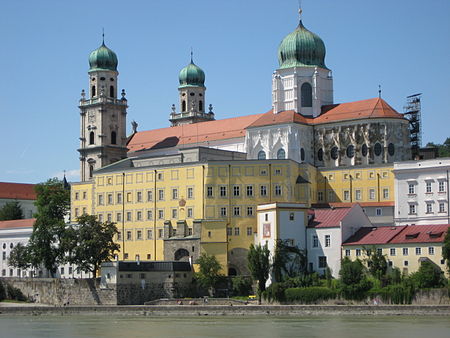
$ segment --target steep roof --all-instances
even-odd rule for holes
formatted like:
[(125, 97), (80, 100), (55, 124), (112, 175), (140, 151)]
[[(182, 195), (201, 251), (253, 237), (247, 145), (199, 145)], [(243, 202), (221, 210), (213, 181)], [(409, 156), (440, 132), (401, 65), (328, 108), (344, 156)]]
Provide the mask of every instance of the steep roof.
[(212, 121), (203, 122), (151, 130), (139, 132), (135, 133), (129, 141), (127, 146), (130, 152), (145, 150), (173, 147), (180, 145), (184, 145), (234, 138), (245, 137), (245, 128), (251, 124), (264, 114), (251, 115)]
[(35, 200), (37, 195), (34, 190), (35, 185), (33, 184), (12, 183), (4, 182), (0, 182), (0, 199), (10, 199)]
[(36, 220), (35, 218), (30, 218), (32, 219), (24, 219), (14, 220), (4, 221), (0, 221), (0, 229), (4, 229), (21, 228), (28, 228), (33, 227), (34, 224)]
[(443, 225), (413, 225), (409, 226), (401, 233), (392, 240), (391, 243), (399, 244), (414, 243), (430, 243), (443, 242), (450, 224), (445, 224)]
[(312, 124), (314, 120), (312, 118), (304, 117), (303, 115), (297, 114), (294, 110), (283, 111), (276, 114), (273, 113), (273, 110), (271, 110), (263, 115), (258, 119), (250, 125), (249, 124), (248, 128), (265, 126), (272, 125), (276, 125), (290, 123), (308, 124)]
[(382, 201), (378, 202), (376, 201), (374, 202), (359, 202), (357, 203), (343, 202), (321, 203), (313, 204), (312, 207), (317, 208), (338, 208), (351, 207), (355, 204), (359, 204), (362, 207), (393, 207), (395, 206), (395, 202), (391, 201)]
[(395, 227), (371, 227), (361, 228), (352, 236), (345, 241), (342, 245), (368, 245), (385, 244), (389, 243), (392, 239), (406, 228), (406, 226), (399, 226)]
[(313, 212), (314, 212), (313, 217), (309, 222), (308, 227), (313, 228), (323, 228), (340, 227), (340, 223), (347, 215), (354, 206), (350, 208), (334, 208), (314, 209)]

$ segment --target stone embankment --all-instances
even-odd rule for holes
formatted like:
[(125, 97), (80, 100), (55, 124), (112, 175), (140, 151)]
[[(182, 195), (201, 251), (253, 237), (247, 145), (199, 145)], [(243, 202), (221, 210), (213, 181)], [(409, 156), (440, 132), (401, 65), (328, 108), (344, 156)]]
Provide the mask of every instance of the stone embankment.
[(0, 307), (0, 316), (19, 315), (86, 315), (151, 316), (155, 317), (162, 316), (353, 316), (388, 315), (421, 316), (425, 315), (436, 316), (450, 316), (450, 305), (402, 305), (398, 306), (394, 305), (372, 306), (373, 305), (359, 306), (331, 305), (248, 305), (227, 306), (221, 305), (185, 305), (163, 306), (159, 305), (153, 306), (77, 306), (55, 307), (45, 307), (37, 306), (33, 307), (5, 306)]

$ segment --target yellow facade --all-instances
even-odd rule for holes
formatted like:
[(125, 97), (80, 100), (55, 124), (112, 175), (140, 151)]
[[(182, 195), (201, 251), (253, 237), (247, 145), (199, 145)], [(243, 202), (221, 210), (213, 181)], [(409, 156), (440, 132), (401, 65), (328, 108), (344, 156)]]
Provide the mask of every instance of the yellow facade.
[(449, 276), (445, 263), (442, 257), (442, 243), (406, 243), (404, 244), (385, 244), (361, 246), (347, 245), (342, 248), (342, 257), (348, 257), (352, 260), (359, 259), (367, 265), (367, 250), (380, 250), (385, 257), (391, 267), (398, 267), (402, 273), (409, 274), (418, 271), (420, 264), (420, 259), (429, 259), (443, 270), (448, 278)]
[[(217, 161), (174, 164), (156, 167), (128, 168), (123, 171), (103, 169), (90, 181), (73, 184), (71, 194), (71, 210), (72, 222), (76, 222), (76, 217), (84, 213), (97, 215), (100, 221), (115, 221), (120, 233), (116, 240), (122, 247), (118, 258), (125, 260), (173, 260), (173, 257), (164, 257), (164, 239), (176, 236), (175, 230), (177, 221), (186, 221), (189, 235), (193, 233), (194, 221), (201, 221), (201, 250), (216, 256), (224, 268), (229, 266), (230, 255), (238, 254), (241, 249), (247, 250), (254, 241), (254, 234), (256, 230), (256, 205), (276, 202), (296, 202), (309, 204), (316, 192), (316, 169), (308, 164), (300, 164), (291, 160), (252, 160), (238, 161)], [(168, 235), (167, 223), (172, 223), (172, 229)]]
[(374, 202), (394, 202), (394, 183), (393, 164), (387, 164), (367, 167), (357, 167), (321, 168), (317, 168), (317, 190), (316, 203), (334, 203), (338, 202), (351, 203)]

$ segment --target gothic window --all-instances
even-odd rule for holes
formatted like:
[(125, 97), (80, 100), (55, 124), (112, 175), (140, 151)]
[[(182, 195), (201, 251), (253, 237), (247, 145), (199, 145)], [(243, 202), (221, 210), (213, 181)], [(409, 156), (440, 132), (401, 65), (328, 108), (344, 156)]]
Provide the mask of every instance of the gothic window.
[(388, 152), (390, 156), (394, 156), (395, 152), (395, 147), (393, 143), (389, 143), (388, 148)]
[(346, 154), (348, 158), (353, 158), (355, 153), (354, 147), (353, 145), (349, 145), (346, 150)]
[(92, 130), (89, 135), (89, 144), (92, 144), (90, 145), (94, 144), (94, 133)]
[(377, 142), (374, 147), (374, 152), (376, 156), (380, 156), (382, 152), (382, 148), (381, 144)]
[(337, 159), (339, 154), (338, 153), (338, 149), (336, 146), (332, 148), (330, 152), (331, 157), (334, 161), (335, 160)]
[(201, 100), (199, 100), (199, 111), (202, 112), (203, 110), (203, 101)]
[(183, 258), (184, 257), (189, 257), (189, 252), (185, 249), (178, 249), (175, 253), (174, 257), (175, 261), (177, 261)]
[(317, 156), (319, 161), (323, 161), (323, 150), (321, 147), (318, 151)]
[(304, 107), (312, 107), (312, 88), (310, 84), (308, 83), (304, 83), (301, 87), (301, 106)]
[(184, 99), (182, 102), (182, 112), (185, 112), (186, 110), (186, 102)]
[(258, 160), (265, 160), (266, 158), (266, 154), (265, 152), (261, 150), (261, 151), (258, 152)]
[(113, 131), (111, 133), (111, 144), (117, 144), (117, 140), (116, 133), (117, 132)]
[(110, 86), (110, 97), (113, 98), (114, 96), (114, 86)]
[(277, 155), (277, 159), (285, 159), (286, 157), (285, 150), (282, 148), (278, 150)]
[(305, 152), (304, 148), (301, 148), (300, 153), (301, 157), (301, 161), (304, 161), (305, 159)]
[(368, 152), (368, 148), (366, 144), (363, 144), (361, 150), (362, 156), (365, 157), (367, 156)]
[(96, 93), (96, 88), (94, 84), (91, 89), (91, 98), (94, 97), (95, 97)]
[(93, 172), (94, 168), (93, 165), (89, 165), (89, 178), (92, 178), (93, 176)]

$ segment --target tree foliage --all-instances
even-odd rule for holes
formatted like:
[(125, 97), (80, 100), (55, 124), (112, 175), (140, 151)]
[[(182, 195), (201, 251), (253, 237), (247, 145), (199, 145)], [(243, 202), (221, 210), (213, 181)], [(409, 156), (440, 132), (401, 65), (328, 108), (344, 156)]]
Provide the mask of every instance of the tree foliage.
[(449, 157), (450, 155), (450, 138), (447, 138), (444, 142), (443, 144), (438, 144), (430, 143), (432, 142), (427, 143), (426, 147), (434, 147), (438, 149), (438, 156), (441, 157)]
[(429, 260), (426, 260), (421, 262), (419, 270), (411, 275), (411, 277), (416, 284), (418, 288), (432, 288), (441, 287), (445, 284), (442, 271), (439, 267)]
[(442, 257), (445, 259), (448, 272), (450, 273), (450, 228), (448, 228), (447, 233), (444, 240), (442, 250)]
[(274, 278), (274, 282), (281, 282), (285, 278), (292, 278), (302, 276), (307, 272), (307, 259), (305, 251), (300, 249), (296, 246), (289, 245), (288, 241), (282, 240), (278, 240), (276, 243), (275, 252), (272, 265)]
[(28, 246), (21, 244), (23, 243), (19, 243), (11, 250), (8, 261), (10, 266), (21, 269), (26, 269), (30, 268), (31, 264), (30, 249)]
[(351, 261), (347, 256), (341, 261), (341, 269), (339, 273), (340, 277), (341, 289), (343, 296), (347, 299), (362, 300), (366, 295), (368, 290), (371, 290), (372, 284), (365, 275), (365, 268), (360, 260)]
[(95, 279), (96, 273), (100, 267), (102, 262), (110, 261), (114, 256), (115, 252), (120, 249), (120, 245), (114, 242), (114, 237), (118, 232), (115, 223), (109, 222), (101, 222), (97, 220), (96, 216), (90, 215), (83, 215), (77, 219), (79, 225), (67, 227), (65, 235), (62, 239), (61, 243), (61, 247), (65, 252), (68, 262), (74, 264), (84, 272), (92, 272)]
[(368, 269), (371, 275), (375, 278), (379, 280), (383, 280), (386, 275), (388, 267), (388, 265), (385, 256), (380, 252), (377, 250), (373, 249), (371, 250), (365, 250), (368, 254), (367, 263)]
[(199, 266), (199, 271), (196, 275), (197, 280), (201, 286), (210, 290), (214, 293), (214, 289), (222, 276), (220, 273), (222, 266), (214, 255), (208, 255), (207, 253), (203, 252), (198, 259), (197, 263)]
[(267, 245), (261, 246), (260, 244), (256, 245), (251, 244), (248, 254), (248, 267), (250, 271), (253, 278), (258, 281), (258, 287), (259, 303), (261, 300), (261, 294), (265, 289), (265, 284), (268, 279), (270, 271), (270, 262), (269, 260), (270, 256), (270, 252)]
[(22, 219), (24, 218), (23, 211), (18, 201), (10, 201), (12, 202), (8, 202), (0, 208), (0, 221), (13, 220)]

